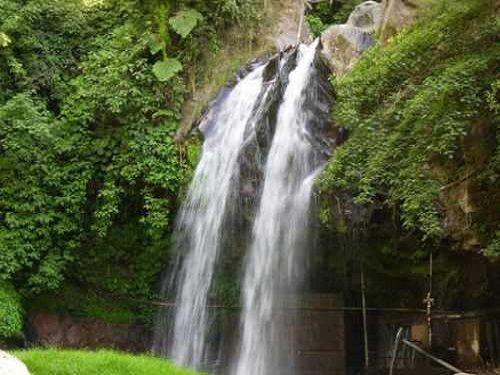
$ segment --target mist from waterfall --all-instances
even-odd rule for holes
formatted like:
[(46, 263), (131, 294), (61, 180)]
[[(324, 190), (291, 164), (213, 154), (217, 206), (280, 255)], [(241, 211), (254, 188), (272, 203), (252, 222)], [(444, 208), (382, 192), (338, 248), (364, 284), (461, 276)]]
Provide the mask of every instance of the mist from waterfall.
[[(159, 318), (155, 332), (153, 351), (168, 356), (178, 363), (193, 368), (202, 368), (205, 359), (208, 316), (207, 303), (223, 235), (223, 223), (230, 195), (238, 176), (238, 156), (244, 140), (244, 135), (251, 122), (253, 111), (263, 85), (263, 66), (257, 68), (240, 81), (217, 108), (213, 108), (202, 128), (205, 138), (201, 158), (197, 167), (186, 198), (179, 214), (176, 231), (178, 251), (185, 254), (176, 278), (176, 309), (171, 332), (164, 328), (165, 320)], [(164, 281), (163, 295), (169, 287), (169, 279)]]
[(263, 189), (253, 228), (252, 242), (246, 259), (242, 289), (243, 309), (241, 318), (242, 334), (239, 356), (233, 371), (236, 375), (290, 375), (294, 373), (292, 340), (287, 335), (287, 304), (301, 283), (305, 269), (309, 208), (314, 177), (319, 173), (320, 164), (315, 156), (309, 122), (316, 115), (306, 106), (306, 102), (318, 41), (308, 46), (299, 45), (296, 68), (289, 74), (289, 81), (278, 114), (277, 125), (265, 166)]

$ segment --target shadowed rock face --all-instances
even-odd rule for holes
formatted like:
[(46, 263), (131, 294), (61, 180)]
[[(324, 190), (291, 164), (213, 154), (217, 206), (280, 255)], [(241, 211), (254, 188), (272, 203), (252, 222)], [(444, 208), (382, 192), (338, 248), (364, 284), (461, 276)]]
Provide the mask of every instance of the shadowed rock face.
[(0, 350), (0, 375), (30, 375), (26, 367), (21, 361), (14, 357)]

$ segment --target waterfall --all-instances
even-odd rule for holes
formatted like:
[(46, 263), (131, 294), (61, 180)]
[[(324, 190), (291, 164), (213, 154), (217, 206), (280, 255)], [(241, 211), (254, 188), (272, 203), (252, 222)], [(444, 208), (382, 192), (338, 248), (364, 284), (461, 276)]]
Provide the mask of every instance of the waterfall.
[[(293, 340), (286, 325), (294, 318), (289, 305), (290, 299), (296, 296), (306, 273), (307, 251), (311, 244), (308, 238), (311, 194), (315, 176), (319, 173), (325, 160), (329, 144), (323, 137), (328, 124), (331, 95), (325, 73), (317, 56), (318, 40), (309, 46), (303, 45), (282, 52), (252, 70), (231, 89), (223, 89), (200, 124), (205, 139), (200, 160), (177, 219), (175, 250), (179, 253), (177, 265), (164, 280), (161, 293), (165, 299), (175, 293), (175, 309), (161, 308), (156, 322), (153, 351), (190, 368), (242, 375), (289, 375), (294, 373)], [(240, 318), (241, 334), (233, 327), (222, 332), (220, 326), (213, 331), (217, 324), (224, 324), (220, 314), (209, 314), (211, 287), (227, 258), (234, 262), (243, 259), (241, 289), (242, 310)]]
[[(178, 250), (185, 253), (176, 279), (176, 307), (171, 337), (167, 334), (164, 321), (159, 319), (155, 333), (153, 351), (162, 354), (166, 354), (176, 362), (194, 368), (200, 368), (205, 360), (208, 318), (207, 303), (222, 240), (224, 219), (230, 197), (238, 176), (238, 157), (244, 141), (245, 132), (249, 125), (262, 88), (264, 67), (260, 66), (240, 81), (234, 88), (209, 114), (202, 128), (205, 138), (201, 157), (177, 221), (176, 237)], [(163, 290), (168, 289), (168, 280), (165, 280)]]
[(287, 320), (286, 305), (290, 295), (296, 291), (302, 280), (306, 261), (305, 254), (307, 246), (308, 216), (314, 177), (319, 173), (322, 163), (316, 154), (313, 142), (315, 135), (311, 133), (311, 123), (317, 121), (317, 115), (308, 103), (308, 95), (314, 94), (312, 79), (314, 62), (318, 41), (308, 46), (300, 45), (297, 58), (297, 67), (289, 74), (289, 83), (286, 89), (279, 109), (276, 128), (265, 166), (263, 189), (253, 228), (251, 245), (246, 259), (242, 290), (243, 308), (241, 319), (242, 331), (241, 345), (238, 359), (233, 370), (237, 375), (289, 375), (294, 373), (293, 359), (291, 355), (291, 338), (286, 336)]

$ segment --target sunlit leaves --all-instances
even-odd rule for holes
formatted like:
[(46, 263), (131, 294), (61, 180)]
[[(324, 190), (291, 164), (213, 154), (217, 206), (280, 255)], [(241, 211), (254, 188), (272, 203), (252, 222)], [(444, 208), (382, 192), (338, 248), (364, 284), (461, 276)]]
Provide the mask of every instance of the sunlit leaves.
[(7, 47), (11, 42), (11, 40), (8, 35), (2, 32), (0, 32), (0, 47)]

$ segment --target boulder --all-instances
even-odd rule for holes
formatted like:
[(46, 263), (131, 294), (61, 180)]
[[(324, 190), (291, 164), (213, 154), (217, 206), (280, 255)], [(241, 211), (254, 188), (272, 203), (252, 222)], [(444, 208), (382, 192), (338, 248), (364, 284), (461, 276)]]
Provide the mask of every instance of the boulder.
[(380, 27), (382, 23), (384, 11), (383, 4), (375, 1), (366, 1), (356, 6), (354, 10), (350, 15), (347, 24), (357, 27), (368, 33), (375, 33)]
[(421, 10), (423, 5), (423, 0), (384, 0), (382, 4), (384, 8), (380, 33), (380, 40), (383, 42), (387, 41), (388, 39), (399, 32), (404, 28), (413, 23)]
[(0, 375), (30, 375), (28, 370), (26, 366), (19, 360), (13, 356), (6, 353), (0, 350)]
[(346, 24), (331, 26), (321, 34), (321, 40), (322, 49), (321, 56), (333, 73), (340, 76), (349, 71), (354, 63), (364, 51), (374, 43), (373, 35), (378, 31), (381, 26), (384, 12), (383, 4), (375, 1), (370, 0), (362, 3), (357, 6), (350, 15)]
[(321, 56), (332, 72), (337, 76), (341, 76), (350, 70), (361, 54), (375, 42), (370, 33), (366, 32), (361, 28), (347, 24), (341, 25), (333, 25), (323, 32), (321, 36)]

